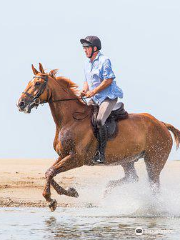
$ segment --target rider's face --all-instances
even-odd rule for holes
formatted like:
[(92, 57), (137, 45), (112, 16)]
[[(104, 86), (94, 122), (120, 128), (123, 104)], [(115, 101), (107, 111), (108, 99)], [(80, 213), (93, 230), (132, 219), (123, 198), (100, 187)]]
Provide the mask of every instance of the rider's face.
[(90, 47), (83, 47), (85, 53), (88, 58), (91, 56), (92, 51), (92, 47), (88, 46)]

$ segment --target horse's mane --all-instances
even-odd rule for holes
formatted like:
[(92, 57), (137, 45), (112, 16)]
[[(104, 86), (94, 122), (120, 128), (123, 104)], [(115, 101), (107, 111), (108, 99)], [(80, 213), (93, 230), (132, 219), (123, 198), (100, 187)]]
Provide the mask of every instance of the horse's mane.
[(79, 93), (80, 92), (78, 88), (78, 85), (69, 79), (63, 76), (60, 76), (56, 77), (56, 80), (59, 81), (64, 82), (62, 83), (66, 85), (68, 89), (72, 90), (73, 94), (74, 93), (77, 97)]
[(56, 69), (52, 70), (51, 70), (49, 74), (52, 77), (57, 81), (63, 84), (63, 86), (66, 86), (64, 87), (71, 91), (73, 99), (74, 98), (76, 98), (77, 97), (80, 102), (84, 104), (83, 100), (79, 98), (80, 96), (80, 90), (78, 89), (78, 85), (72, 81), (70, 79), (63, 76), (56, 76), (58, 70)]

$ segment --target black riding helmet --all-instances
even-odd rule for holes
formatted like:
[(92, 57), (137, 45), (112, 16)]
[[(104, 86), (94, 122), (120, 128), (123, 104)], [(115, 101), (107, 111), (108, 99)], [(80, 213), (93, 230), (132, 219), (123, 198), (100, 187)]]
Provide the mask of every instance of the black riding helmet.
[[(97, 51), (101, 50), (101, 43), (100, 39), (96, 36), (88, 36), (84, 39), (80, 39), (80, 41), (84, 48), (85, 47), (92, 47), (92, 53), (90, 57), (88, 58), (91, 58), (93, 56), (94, 52), (98, 52)], [(95, 45), (97, 48), (97, 50), (95, 51), (94, 50)]]

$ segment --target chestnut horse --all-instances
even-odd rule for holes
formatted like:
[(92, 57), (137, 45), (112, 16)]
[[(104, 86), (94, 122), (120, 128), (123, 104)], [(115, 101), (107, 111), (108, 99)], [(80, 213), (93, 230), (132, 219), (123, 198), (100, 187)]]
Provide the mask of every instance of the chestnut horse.
[[(79, 96), (77, 85), (70, 80), (64, 77), (56, 77), (56, 70), (52, 70), (48, 73), (45, 72), (41, 64), (39, 64), (39, 71), (36, 70), (32, 64), (32, 68), (34, 75), (33, 79), (28, 84), (25, 90), (22, 94), (17, 104), (20, 111), (30, 113), (33, 107), (37, 107), (42, 103), (49, 103), (53, 118), (56, 125), (56, 130), (54, 142), (54, 148), (59, 156), (55, 163), (45, 172), (46, 182), (43, 195), (48, 203), (49, 201), (49, 206), (52, 211), (56, 210), (57, 202), (51, 198), (50, 186), (51, 184), (58, 194), (62, 194), (73, 197), (78, 197), (77, 191), (73, 188), (65, 189), (58, 185), (54, 178), (57, 174), (85, 165), (92, 165), (92, 160), (95, 154), (97, 147), (97, 141), (94, 135), (91, 123), (92, 107), (85, 104)], [(138, 177), (135, 169), (134, 164), (139, 158), (144, 158), (151, 187), (157, 189), (159, 188), (159, 183), (160, 173), (164, 166), (167, 160), (173, 144), (172, 138), (169, 129), (174, 135), (177, 147), (179, 147), (180, 137), (180, 131), (169, 124), (164, 123), (147, 113), (129, 114), (128, 118), (118, 122), (118, 132), (115, 138), (108, 141), (105, 152), (106, 158), (106, 164), (118, 164), (123, 167), (125, 175), (122, 179), (110, 182), (109, 187), (115, 186), (132, 181), (138, 181)]]

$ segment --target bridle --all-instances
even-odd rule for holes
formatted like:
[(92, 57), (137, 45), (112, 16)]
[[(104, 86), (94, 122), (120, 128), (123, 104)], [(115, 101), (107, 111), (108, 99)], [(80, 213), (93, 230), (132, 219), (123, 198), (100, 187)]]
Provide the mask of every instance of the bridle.
[[(33, 80), (35, 78), (44, 79), (44, 83), (42, 84), (40, 89), (39, 90), (34, 97), (31, 93), (30, 95), (27, 91), (25, 92), (21, 92), (23, 93), (28, 96), (28, 97), (32, 99), (32, 103), (30, 104), (35, 104), (37, 107), (39, 104), (43, 104), (49, 102), (59, 102), (66, 101), (77, 100), (81, 99), (83, 100), (85, 104), (87, 104), (85, 100), (86, 98), (87, 100), (87, 97), (71, 98), (63, 99), (59, 99), (53, 100), (48, 98), (47, 97), (48, 101), (41, 101), (40, 98), (39, 98), (44, 91), (46, 87), (48, 80), (48, 75), (44, 75), (46, 76), (33, 76)], [(47, 89), (48, 93), (48, 97), (49, 95), (49, 89)]]
[[(39, 90), (36, 94), (35, 96), (34, 96), (26, 91), (27, 92), (23, 92), (23, 94), (27, 95), (31, 100), (32, 98), (32, 101), (30, 105), (30, 107), (33, 106), (37, 107), (36, 108), (41, 104), (47, 103), (50, 102), (48, 103), (68, 101), (77, 100), (81, 100), (79, 99), (83, 100), (83, 101), (86, 105), (88, 108), (86, 100), (89, 97), (70, 98), (64, 99), (60, 99), (52, 100), (49, 96), (49, 89), (47, 89), (48, 93), (47, 101), (41, 101), (41, 99), (39, 98), (44, 91), (47, 85), (48, 79), (48, 75), (44, 75), (46, 76), (33, 76), (33, 80), (35, 78), (43, 79), (44, 81), (44, 82), (41, 86)], [(73, 114), (73, 118), (77, 120), (81, 120), (85, 119), (88, 115), (87, 115), (83, 118), (80, 119), (76, 117)], [(81, 114), (81, 112), (74, 112), (77, 114)]]
[(37, 107), (39, 104), (43, 104), (47, 102), (48, 101), (45, 101), (41, 102), (40, 98), (39, 98), (44, 91), (46, 87), (48, 81), (48, 77), (47, 75), (45, 76), (36, 76), (32, 77), (35, 78), (44, 79), (44, 83), (42, 84), (40, 89), (39, 90), (36, 94), (35, 96), (34, 96), (26, 91), (27, 92), (23, 92), (23, 94), (27, 95), (31, 100), (32, 98), (32, 100), (31, 104), (35, 104)]

